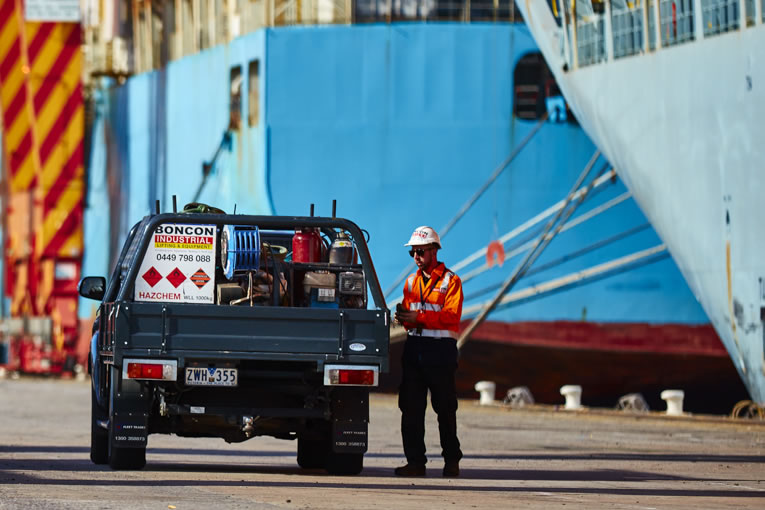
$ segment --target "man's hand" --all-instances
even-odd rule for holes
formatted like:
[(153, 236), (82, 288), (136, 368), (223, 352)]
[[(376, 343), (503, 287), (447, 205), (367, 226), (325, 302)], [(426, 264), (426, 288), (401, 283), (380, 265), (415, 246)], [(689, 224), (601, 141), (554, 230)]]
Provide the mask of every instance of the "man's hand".
[(395, 315), (395, 319), (401, 323), (410, 324), (415, 324), (417, 319), (418, 311), (397, 310)]

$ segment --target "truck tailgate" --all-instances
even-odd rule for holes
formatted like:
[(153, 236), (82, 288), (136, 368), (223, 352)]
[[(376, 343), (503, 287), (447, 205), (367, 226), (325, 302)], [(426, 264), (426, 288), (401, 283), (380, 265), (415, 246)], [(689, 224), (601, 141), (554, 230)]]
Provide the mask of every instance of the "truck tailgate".
[(325, 309), (203, 305), (185, 304), (132, 303), (120, 306), (115, 316), (118, 331), (130, 332), (129, 338), (115, 338), (122, 347), (129, 349), (159, 349), (164, 352), (183, 351), (190, 354), (194, 351), (209, 351), (210, 355), (226, 351), (242, 353), (289, 353), (382, 356), (387, 360), (388, 330), (386, 314), (378, 310)]

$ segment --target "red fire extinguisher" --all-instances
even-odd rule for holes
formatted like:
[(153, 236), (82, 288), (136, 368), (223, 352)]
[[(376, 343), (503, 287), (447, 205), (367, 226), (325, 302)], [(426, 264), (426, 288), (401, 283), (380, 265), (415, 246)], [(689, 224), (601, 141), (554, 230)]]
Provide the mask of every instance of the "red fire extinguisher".
[(322, 242), (321, 237), (317, 229), (311, 228), (304, 228), (297, 231), (293, 237), (292, 242), (292, 262), (307, 263), (320, 262), (322, 255)]

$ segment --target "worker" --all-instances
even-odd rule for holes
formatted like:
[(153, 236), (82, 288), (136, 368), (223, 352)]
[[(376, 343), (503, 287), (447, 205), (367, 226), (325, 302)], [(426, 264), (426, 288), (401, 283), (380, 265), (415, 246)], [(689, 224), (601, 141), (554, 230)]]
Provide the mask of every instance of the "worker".
[(398, 304), (395, 319), (405, 327), (408, 333), (402, 357), (402, 379), (399, 391), (399, 407), (402, 413), (401, 432), (407, 464), (394, 470), (397, 476), (426, 476), (425, 417), (428, 390), (430, 390), (432, 406), (438, 417), (440, 440), (444, 460), (443, 477), (459, 477), (459, 462), (462, 457), (457, 432), (456, 416), (457, 404), (455, 381), (458, 353), (456, 343), (462, 310), (463, 297), (461, 279), (437, 260), (437, 252), (441, 247), (439, 236), (431, 227), (423, 226), (417, 228), (406, 245), (418, 268), (417, 272), (409, 276), (404, 283), (402, 303)]

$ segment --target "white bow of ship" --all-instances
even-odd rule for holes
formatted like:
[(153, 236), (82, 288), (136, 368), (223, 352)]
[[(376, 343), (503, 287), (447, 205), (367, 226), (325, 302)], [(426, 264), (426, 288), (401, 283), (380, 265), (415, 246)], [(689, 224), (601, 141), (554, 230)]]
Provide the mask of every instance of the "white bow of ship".
[(765, 0), (611, 1), (606, 2), (523, 0), (518, 5), (561, 90), (583, 128), (611, 162), (666, 245), (723, 342), (754, 401), (765, 404), (765, 230), (761, 225), (765, 214), (765, 34)]

